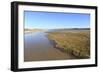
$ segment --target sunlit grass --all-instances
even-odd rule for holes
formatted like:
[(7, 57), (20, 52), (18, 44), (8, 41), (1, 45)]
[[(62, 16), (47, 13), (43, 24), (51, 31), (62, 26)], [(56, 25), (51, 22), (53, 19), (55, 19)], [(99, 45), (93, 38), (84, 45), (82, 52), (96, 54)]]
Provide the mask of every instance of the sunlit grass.
[(77, 57), (78, 58), (89, 58), (90, 56), (90, 31), (89, 30), (85, 31), (83, 30), (82, 32), (81, 30), (75, 31), (73, 30), (72, 32), (71, 30), (69, 31), (65, 30), (67, 31), (61, 32), (48, 32), (48, 35), (47, 35), (50, 40), (53, 40), (58, 44), (54, 45), (54, 47), (64, 50), (64, 51), (69, 53)]

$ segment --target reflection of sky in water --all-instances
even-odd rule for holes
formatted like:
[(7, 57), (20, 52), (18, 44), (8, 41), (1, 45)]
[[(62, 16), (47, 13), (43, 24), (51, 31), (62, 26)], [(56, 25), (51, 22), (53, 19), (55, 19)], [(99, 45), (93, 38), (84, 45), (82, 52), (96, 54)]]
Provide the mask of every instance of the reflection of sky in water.
[[(36, 51), (42, 51), (46, 51), (46, 49), (52, 47), (49, 41), (45, 35), (45, 33), (41, 32), (37, 32), (33, 33), (26, 33), (25, 36), (24, 40), (25, 39), (24, 41), (25, 49), (27, 49), (30, 50), (28, 49), (32, 50), (32, 49)], [(43, 50), (40, 50), (41, 48)], [(38, 49), (39, 49), (39, 50), (38, 50)]]

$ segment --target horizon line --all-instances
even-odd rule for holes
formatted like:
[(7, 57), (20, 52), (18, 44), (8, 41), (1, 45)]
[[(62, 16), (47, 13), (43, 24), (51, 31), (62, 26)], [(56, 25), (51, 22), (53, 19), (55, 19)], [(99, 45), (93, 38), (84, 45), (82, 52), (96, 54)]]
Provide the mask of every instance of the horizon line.
[[(23, 28), (26, 29), (81, 29), (79, 28)], [(83, 28), (91, 28), (89, 27), (80, 27)]]

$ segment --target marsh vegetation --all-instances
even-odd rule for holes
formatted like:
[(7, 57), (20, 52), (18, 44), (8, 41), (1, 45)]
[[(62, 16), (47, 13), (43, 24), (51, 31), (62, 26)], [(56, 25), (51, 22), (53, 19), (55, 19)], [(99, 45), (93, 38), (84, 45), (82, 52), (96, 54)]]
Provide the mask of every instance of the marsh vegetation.
[(68, 53), (74, 56), (78, 59), (86, 58), (90, 58), (90, 30), (88, 29), (69, 29), (65, 30), (60, 30), (56, 31), (58, 30), (51, 32), (46, 32), (48, 33), (47, 38), (48, 36), (49, 40), (53, 40), (52, 41), (56, 43), (52, 45), (55, 47), (55, 48), (60, 50), (65, 53)]

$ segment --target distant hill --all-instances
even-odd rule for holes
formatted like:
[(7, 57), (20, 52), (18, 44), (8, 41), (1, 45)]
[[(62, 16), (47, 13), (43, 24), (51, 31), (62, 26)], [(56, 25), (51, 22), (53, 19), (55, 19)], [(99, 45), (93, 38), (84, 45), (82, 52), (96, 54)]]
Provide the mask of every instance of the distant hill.
[(31, 29), (25, 28), (24, 31), (27, 32), (43, 32), (47, 31), (47, 32), (51, 31), (50, 32), (56, 31), (60, 31), (73, 30), (90, 30), (90, 28), (63, 28), (59, 29), (61, 28), (53, 29)]
[(58, 28), (60, 29), (48, 29), (48, 32), (51, 32), (56, 31), (54, 32), (59, 31), (65, 31), (68, 30), (66, 31), (71, 30), (90, 30), (90, 28), (60, 28), (62, 29)]
[(58, 28), (60, 29), (48, 29), (47, 32), (58, 32), (59, 31), (60, 32), (71, 31), (75, 30), (73, 31), (84, 30), (90, 30), (90, 28), (60, 28), (62, 29)]
[(90, 30), (90, 28), (60, 28), (62, 29), (58, 28), (56, 29), (49, 29), (52, 30)]

